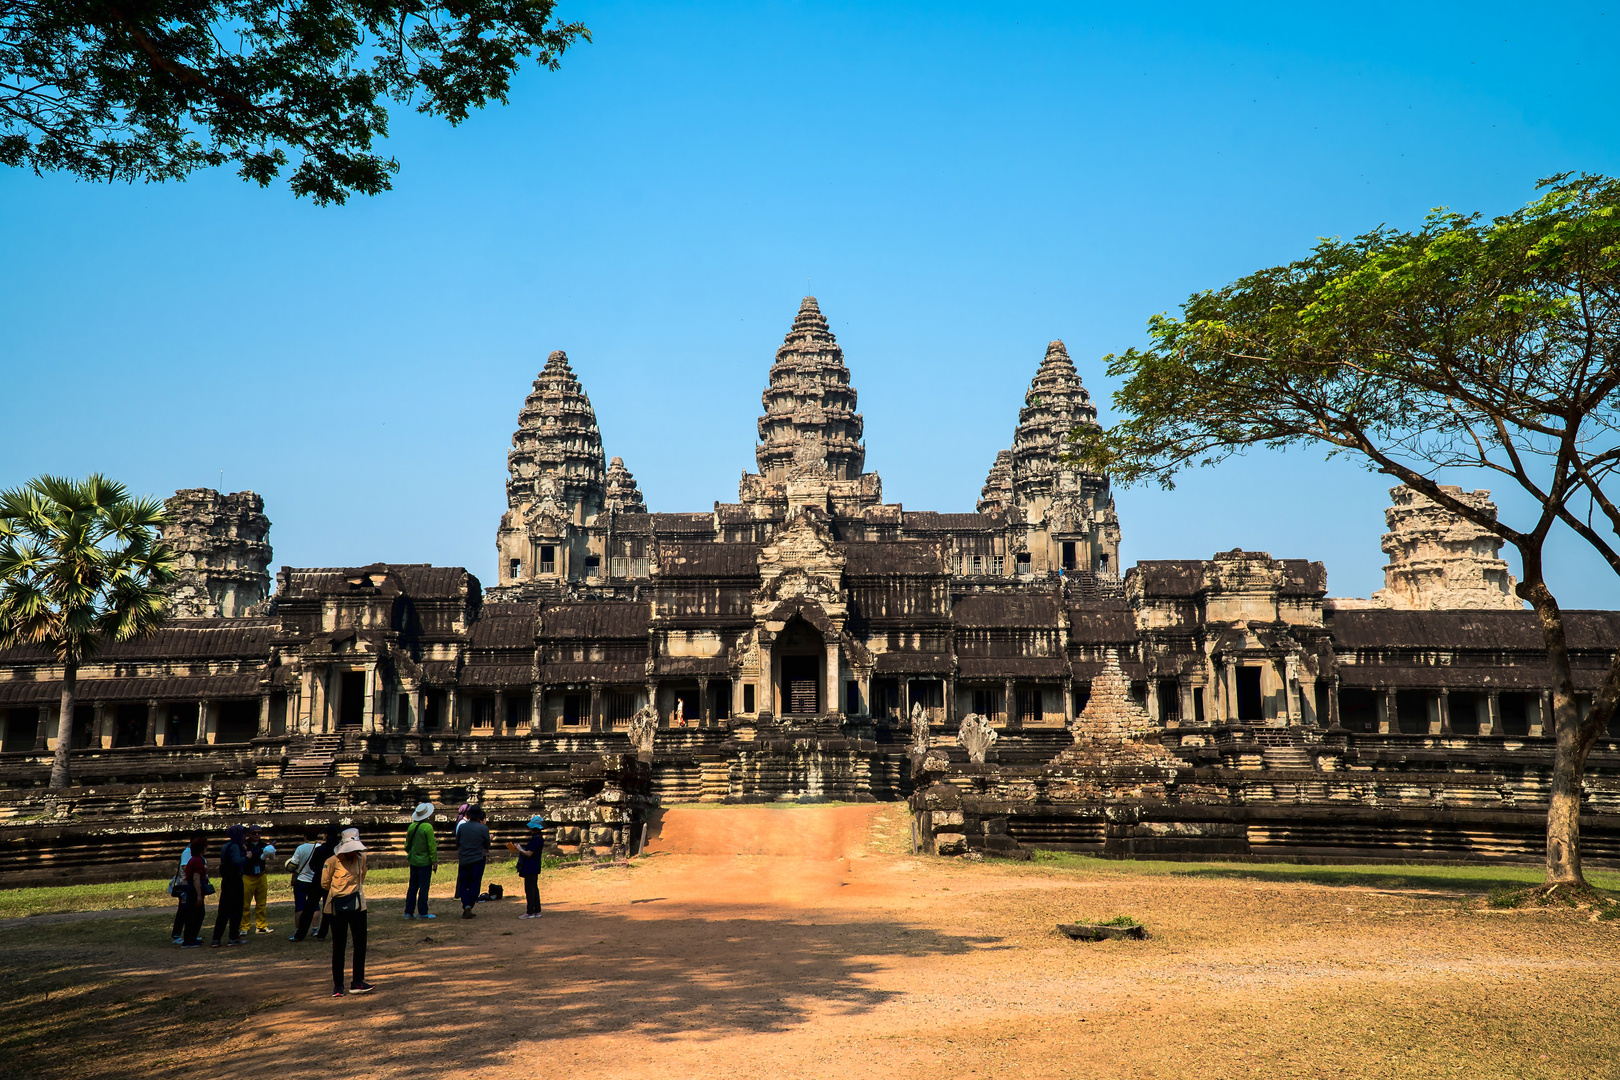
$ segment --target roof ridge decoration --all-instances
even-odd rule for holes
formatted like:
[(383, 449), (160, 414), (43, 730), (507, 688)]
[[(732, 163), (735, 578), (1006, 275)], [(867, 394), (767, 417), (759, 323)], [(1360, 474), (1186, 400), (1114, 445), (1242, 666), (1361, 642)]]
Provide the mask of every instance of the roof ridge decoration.
[(762, 399), (763, 413), (757, 423), (756, 461), (762, 477), (779, 484), (794, 475), (823, 474), (834, 480), (852, 480), (864, 472), (863, 419), (856, 410), (857, 398), (842, 351), (814, 297), (805, 297), (776, 355)]

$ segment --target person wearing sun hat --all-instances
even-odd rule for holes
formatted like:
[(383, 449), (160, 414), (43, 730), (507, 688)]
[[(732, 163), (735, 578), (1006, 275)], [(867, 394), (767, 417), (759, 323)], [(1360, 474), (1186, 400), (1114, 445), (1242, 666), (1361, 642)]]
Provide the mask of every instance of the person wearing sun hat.
[(437, 842), (432, 820), (435, 809), (433, 802), (422, 802), (415, 807), (408, 825), (404, 844), (409, 870), (409, 882), (405, 899), (404, 917), (429, 919), (436, 918), (427, 910), (431, 878), (437, 866)]
[(366, 900), (363, 887), (367, 870), (365, 846), (360, 840), (358, 828), (342, 830), (340, 840), (321, 872), (326, 895), (323, 911), (329, 923), (333, 945), (332, 971), (334, 983), (334, 998), (344, 995), (343, 976), (346, 944), (351, 932), (354, 938), (353, 975), (349, 988), (350, 993), (365, 993), (374, 988), (365, 979), (366, 923)]
[(518, 918), (529, 919), (542, 917), (538, 880), (543, 860), (543, 836), (544, 820), (542, 815), (534, 814), (527, 824), (529, 834), (523, 846), (513, 845), (513, 849), (518, 855), (516, 871), (524, 882), (527, 911)]

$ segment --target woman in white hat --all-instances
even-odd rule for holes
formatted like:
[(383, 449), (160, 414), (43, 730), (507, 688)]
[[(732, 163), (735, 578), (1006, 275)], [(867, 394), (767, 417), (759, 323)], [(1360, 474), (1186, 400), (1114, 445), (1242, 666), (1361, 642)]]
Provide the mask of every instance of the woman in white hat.
[(326, 899), (323, 909), (333, 942), (333, 962), (334, 998), (344, 995), (343, 979), (345, 951), (348, 936), (352, 932), (354, 940), (353, 975), (349, 988), (350, 993), (365, 993), (374, 988), (364, 978), (366, 935), (366, 903), (363, 884), (367, 869), (365, 851), (358, 829), (344, 829), (332, 857), (321, 870)]
[(405, 839), (405, 849), (409, 870), (409, 880), (405, 901), (404, 918), (434, 919), (427, 909), (431, 879), (437, 865), (437, 842), (432, 820), (435, 809), (433, 802), (421, 802), (412, 813)]

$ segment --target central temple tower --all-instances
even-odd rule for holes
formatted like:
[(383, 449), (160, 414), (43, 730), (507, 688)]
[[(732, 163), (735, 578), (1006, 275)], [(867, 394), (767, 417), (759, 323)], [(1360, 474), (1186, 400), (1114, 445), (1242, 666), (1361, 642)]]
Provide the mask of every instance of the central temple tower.
[(756, 446), (757, 474), (744, 474), (739, 489), (740, 502), (758, 507), (777, 504), (785, 508), (811, 505), (840, 514), (852, 514), (881, 502), (881, 478), (864, 470), (863, 418), (856, 410), (857, 398), (842, 351), (814, 297), (805, 297), (770, 370), (769, 383), (762, 395), (763, 413), (756, 424), (760, 441)]

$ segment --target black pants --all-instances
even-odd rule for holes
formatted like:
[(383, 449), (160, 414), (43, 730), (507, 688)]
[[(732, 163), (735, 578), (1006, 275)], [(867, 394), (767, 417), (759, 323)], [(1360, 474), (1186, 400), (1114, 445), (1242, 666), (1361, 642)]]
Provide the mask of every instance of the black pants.
[(532, 915), (541, 913), (541, 903), (538, 882), (538, 874), (534, 875), (527, 875), (523, 877), (527, 907), (527, 913)]
[(177, 899), (177, 910), (173, 922), (171, 938), (183, 938), (186, 924), (189, 906), (189, 894), (184, 893)]
[(183, 942), (187, 944), (200, 944), (200, 934), (206, 911), (204, 904), (199, 902), (194, 904), (188, 903), (185, 908), (186, 915), (183, 930)]
[[(325, 893), (316, 882), (308, 886), (304, 909), (298, 913), (294, 939), (299, 941), (306, 939), (314, 915), (319, 912), (324, 903)], [(316, 939), (324, 938), (329, 921), (323, 917), (321, 928), (316, 933)]]
[(243, 911), (244, 885), (240, 876), (222, 876), (220, 880), (218, 908), (213, 930), (212, 940), (217, 943), (221, 940), (223, 934), (228, 924), (231, 941), (241, 937), (241, 923)]
[(335, 989), (342, 990), (346, 942), (351, 932), (354, 940), (352, 984), (365, 983), (365, 957), (367, 934), (366, 912), (362, 910), (345, 914), (336, 913), (325, 916), (325, 921), (331, 931), (333, 953), (332, 970)]
[(473, 863), (463, 863), (459, 865), (456, 893), (465, 909), (471, 909), (477, 904), (481, 889), (486, 864), (483, 859)]

